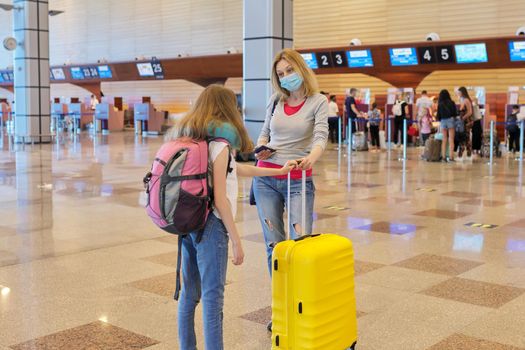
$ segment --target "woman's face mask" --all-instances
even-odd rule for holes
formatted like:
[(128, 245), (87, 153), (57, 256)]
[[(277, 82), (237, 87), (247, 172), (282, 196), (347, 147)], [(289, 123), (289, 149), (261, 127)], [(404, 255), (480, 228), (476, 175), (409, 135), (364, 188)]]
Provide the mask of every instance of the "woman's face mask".
[(303, 79), (295, 72), (293, 73), (288, 75), (281, 78), (280, 79), (280, 83), (281, 87), (291, 92), (297, 91), (302, 85), (303, 83)]

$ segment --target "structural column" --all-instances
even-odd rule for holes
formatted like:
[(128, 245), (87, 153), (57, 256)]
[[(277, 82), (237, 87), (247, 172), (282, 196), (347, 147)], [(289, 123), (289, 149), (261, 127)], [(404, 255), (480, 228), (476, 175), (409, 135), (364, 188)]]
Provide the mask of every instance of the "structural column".
[(291, 48), (293, 44), (293, 0), (244, 0), (244, 11), (243, 20), (244, 24), (243, 37), (243, 112), (245, 124), (252, 140), (256, 141), (263, 124), (266, 112), (266, 107), (273, 91), (270, 80), (272, 63), (275, 55), (284, 48)]
[(49, 33), (48, 0), (14, 0), (14, 29), (15, 37), (18, 43), (14, 56), (15, 130), (15, 142), (27, 142), (42, 143), (51, 141), (50, 128), (50, 81), (49, 58)]

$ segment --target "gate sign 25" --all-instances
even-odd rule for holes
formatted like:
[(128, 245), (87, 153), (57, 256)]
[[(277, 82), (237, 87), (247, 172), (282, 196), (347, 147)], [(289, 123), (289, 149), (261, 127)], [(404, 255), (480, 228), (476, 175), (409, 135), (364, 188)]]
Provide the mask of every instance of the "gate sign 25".
[(318, 62), (319, 68), (326, 68), (333, 67), (333, 65), (330, 52), (319, 52), (321, 53), (316, 53), (317, 60)]
[(420, 63), (424, 64), (447, 63), (455, 63), (455, 59), (454, 50), (453, 46), (438, 46), (436, 47), (432, 46), (427, 47), (418, 47), (418, 54)]

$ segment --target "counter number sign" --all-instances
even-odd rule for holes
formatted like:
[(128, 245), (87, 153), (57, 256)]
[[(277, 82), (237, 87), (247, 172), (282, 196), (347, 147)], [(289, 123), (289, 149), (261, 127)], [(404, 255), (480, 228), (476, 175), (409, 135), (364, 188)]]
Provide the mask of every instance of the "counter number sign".
[(322, 52), (316, 54), (318, 63), (320, 68), (328, 68), (333, 67), (332, 61), (331, 58), (331, 53), (329, 52)]
[(436, 49), (438, 61), (438, 63), (455, 63), (455, 57), (454, 50), (453, 46), (449, 45), (451, 46), (437, 46)]
[(420, 63), (425, 64), (433, 64), (437, 62), (435, 48), (433, 47), (419, 47), (418, 50), (418, 54)]
[(346, 53), (343, 51), (338, 51), (336, 52), (331, 52), (332, 60), (334, 68), (335, 67), (347, 67), (347, 62)]

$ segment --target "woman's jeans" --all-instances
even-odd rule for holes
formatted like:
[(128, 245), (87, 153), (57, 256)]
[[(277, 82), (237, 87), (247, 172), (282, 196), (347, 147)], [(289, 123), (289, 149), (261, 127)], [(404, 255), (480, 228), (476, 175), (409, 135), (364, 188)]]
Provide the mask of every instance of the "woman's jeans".
[(201, 241), (197, 242), (198, 232), (192, 233), (183, 239), (182, 250), (182, 291), (179, 299), (178, 318), (179, 345), (181, 350), (197, 350), (197, 344), (194, 326), (195, 308), (202, 297), (202, 305), (204, 332), (204, 349), (209, 350), (223, 350), (223, 315), (224, 293), (228, 256), (228, 236), (223, 222), (214, 215), (210, 213), (203, 233)]
[[(287, 179), (277, 179), (273, 177), (256, 177), (254, 180), (254, 193), (257, 205), (258, 214), (263, 230), (266, 246), (268, 264), (268, 268), (271, 275), (271, 264), (273, 248), (275, 244), (286, 239), (283, 216), (284, 216), (285, 207), (288, 208), (287, 197)], [(291, 239), (297, 238), (298, 234), (294, 226), (302, 224), (302, 179), (291, 180), (290, 211), (290, 217), (289, 230)], [(306, 178), (306, 228), (302, 228), (302, 234), (311, 234), (312, 230), (315, 189), (312, 178)]]

